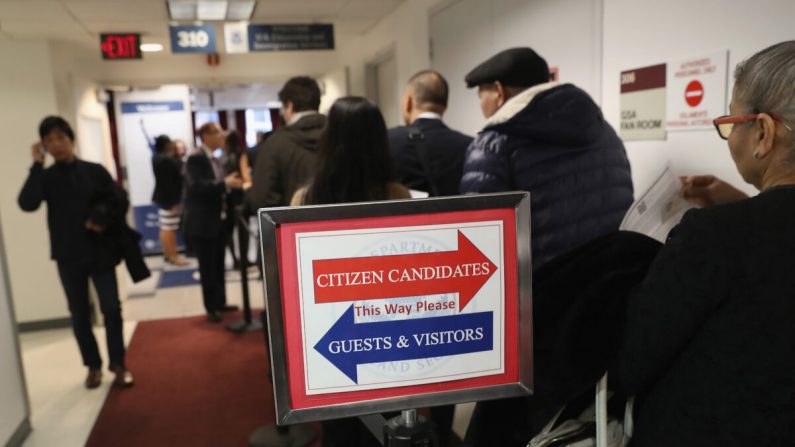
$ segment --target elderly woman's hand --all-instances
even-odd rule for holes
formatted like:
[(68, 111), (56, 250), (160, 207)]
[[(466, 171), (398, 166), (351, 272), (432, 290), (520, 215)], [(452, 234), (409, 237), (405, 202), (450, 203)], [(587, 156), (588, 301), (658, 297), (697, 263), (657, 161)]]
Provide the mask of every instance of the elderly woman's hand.
[(699, 206), (706, 206), (729, 203), (749, 198), (746, 194), (726, 182), (711, 175), (700, 175), (698, 176), (690, 176), (680, 177), (683, 185), (683, 194), (685, 199)]

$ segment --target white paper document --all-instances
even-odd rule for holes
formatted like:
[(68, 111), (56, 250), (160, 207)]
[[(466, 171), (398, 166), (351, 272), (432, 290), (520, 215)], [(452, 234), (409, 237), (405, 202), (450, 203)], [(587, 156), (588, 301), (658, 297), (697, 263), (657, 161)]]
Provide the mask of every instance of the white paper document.
[(696, 206), (684, 199), (682, 192), (682, 185), (680, 179), (667, 167), (662, 174), (642, 196), (634, 202), (623, 219), (619, 230), (632, 231), (644, 234), (664, 243), (671, 229), (680, 222), (685, 212)]

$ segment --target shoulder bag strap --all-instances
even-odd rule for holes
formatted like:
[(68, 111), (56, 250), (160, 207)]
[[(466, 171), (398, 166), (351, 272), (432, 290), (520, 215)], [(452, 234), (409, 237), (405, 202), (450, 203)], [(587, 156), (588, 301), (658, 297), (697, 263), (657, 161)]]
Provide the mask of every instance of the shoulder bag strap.
[(432, 197), (439, 197), (439, 191), (435, 181), (435, 176), (432, 170), (428, 156), (427, 150), (427, 146), (425, 143), (425, 137), (422, 131), (416, 127), (410, 126), (408, 128), (408, 146), (414, 148), (422, 165), (430, 191), (428, 191)]

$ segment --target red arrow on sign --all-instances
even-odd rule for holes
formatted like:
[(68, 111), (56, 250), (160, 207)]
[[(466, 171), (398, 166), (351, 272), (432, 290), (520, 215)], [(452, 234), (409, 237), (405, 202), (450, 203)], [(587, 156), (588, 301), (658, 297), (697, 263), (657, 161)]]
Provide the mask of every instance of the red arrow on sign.
[(498, 268), (470, 241), (458, 230), (458, 249), (454, 251), (382, 256), (318, 260), (313, 260), (313, 278), (316, 303), (324, 303), (392, 298), (457, 292), (459, 296), (459, 311), (463, 309)]

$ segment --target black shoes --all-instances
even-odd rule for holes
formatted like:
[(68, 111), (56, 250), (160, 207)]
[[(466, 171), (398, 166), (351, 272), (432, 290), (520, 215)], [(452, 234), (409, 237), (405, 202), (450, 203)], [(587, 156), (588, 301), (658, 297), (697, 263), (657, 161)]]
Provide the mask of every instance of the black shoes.
[(227, 312), (231, 312), (236, 311), (240, 308), (235, 305), (225, 305), (215, 311), (207, 312), (207, 321), (213, 323), (218, 323), (222, 321), (222, 313)]
[(101, 385), (102, 373), (102, 369), (92, 369), (90, 368), (87, 376), (85, 380), (85, 387), (88, 389), (93, 389), (97, 388)]

